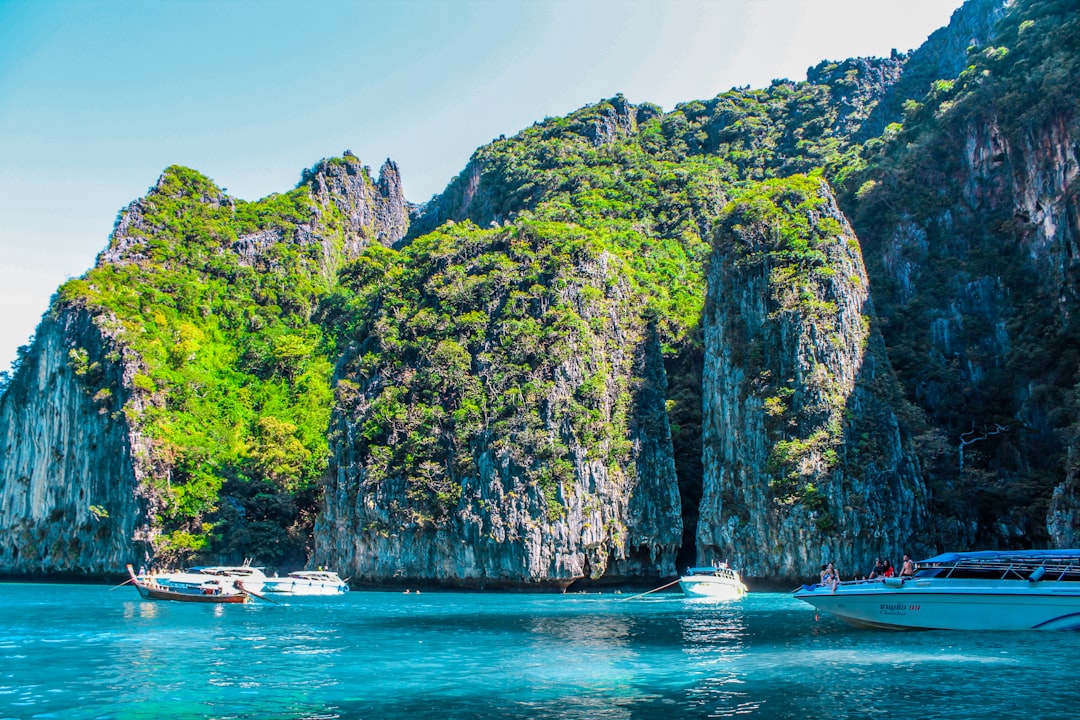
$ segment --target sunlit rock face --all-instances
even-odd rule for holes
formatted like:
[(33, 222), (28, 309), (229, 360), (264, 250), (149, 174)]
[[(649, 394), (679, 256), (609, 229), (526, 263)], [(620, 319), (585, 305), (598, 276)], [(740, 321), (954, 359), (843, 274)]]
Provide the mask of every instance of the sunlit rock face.
[[(143, 564), (151, 558), (161, 530), (157, 522), (174, 470), (173, 459), (144, 432), (146, 409), (168, 404), (167, 389), (139, 387), (132, 380), (146, 371), (142, 360), (125, 339), (146, 320), (134, 310), (125, 318), (61, 291), (43, 319), (30, 346), (23, 351), (13, 377), (0, 399), (0, 573), (21, 576), (50, 575), (87, 576), (123, 573), (125, 563)], [(321, 162), (303, 175), (312, 202), (312, 218), (238, 236), (219, 251), (237, 255), (241, 263), (268, 275), (282, 270), (274, 252), (281, 243), (309, 247), (320, 271), (331, 278), (340, 266), (372, 242), (390, 246), (405, 234), (409, 222), (397, 166), (388, 159), (376, 181), (354, 155)], [(153, 211), (155, 201), (164, 196), (187, 201), (177, 213), (193, 210), (230, 216), (237, 202), (207, 180), (191, 185), (176, 180), (183, 172), (170, 167), (144, 197), (122, 210), (107, 246), (97, 258), (97, 269), (134, 265), (154, 266), (169, 262), (154, 254), (178, 239)], [(76, 281), (93, 286), (92, 276)]]
[(796, 187), (768, 183), (752, 198), (739, 200), (718, 226), (709, 276), (709, 292), (704, 321), (704, 492), (697, 534), (699, 562), (729, 561), (748, 577), (775, 580), (814, 575), (822, 562), (835, 562), (846, 574), (859, 572), (877, 555), (903, 552), (925, 519), (927, 499), (918, 466), (893, 407), (901, 400), (877, 333), (858, 242), (825, 184), (805, 177)]
[[(312, 197), (322, 209), (334, 205), (345, 218), (345, 257), (353, 257), (369, 243), (374, 242), (389, 246), (404, 237), (409, 227), (409, 207), (405, 199), (398, 165), (388, 158), (382, 165), (377, 179), (371, 177), (370, 170), (347, 150), (343, 158), (323, 161), (304, 173), (303, 180), (309, 186)], [(317, 226), (324, 213), (318, 212), (316, 223)]]
[(144, 440), (131, 431), (122, 411), (125, 400), (123, 365), (110, 359), (116, 347), (87, 312), (71, 309), (43, 320), (12, 384), (0, 402), (0, 573), (35, 576), (50, 574), (92, 575), (121, 571), (125, 562), (138, 562), (142, 548), (135, 541), (146, 522), (147, 499), (139, 489), (136, 455)]
[[(672, 576), (682, 530), (679, 496), (665, 404), (666, 382), (659, 340), (642, 314), (620, 265), (606, 251), (588, 252), (565, 264), (548, 287), (515, 287), (510, 279), (491, 282), (494, 294), (479, 293), (468, 311), (487, 320), (470, 335), (447, 338), (430, 351), (416, 353), (407, 348), (373, 366), (369, 351), (408, 333), (377, 321), (341, 364), (331, 434), (335, 441), (325, 487), (324, 508), (316, 527), (314, 563), (338, 567), (359, 583), (437, 584), (456, 587), (565, 588), (578, 581), (601, 584)], [(464, 258), (463, 277), (482, 277), (480, 267), (494, 256), (507, 263), (509, 244), (523, 241), (517, 228), (507, 227), (483, 235), (487, 255)], [(449, 261), (415, 268), (415, 273), (433, 273), (421, 283), (435, 294)], [(544, 345), (557, 315), (575, 329), (553, 345)], [(508, 303), (528, 306), (523, 319), (509, 319)], [(453, 355), (473, 370), (455, 372), (448, 363)], [(504, 341), (526, 323), (534, 329)], [(417, 450), (397, 458), (406, 445)], [(432, 385), (414, 384), (423, 375)]]

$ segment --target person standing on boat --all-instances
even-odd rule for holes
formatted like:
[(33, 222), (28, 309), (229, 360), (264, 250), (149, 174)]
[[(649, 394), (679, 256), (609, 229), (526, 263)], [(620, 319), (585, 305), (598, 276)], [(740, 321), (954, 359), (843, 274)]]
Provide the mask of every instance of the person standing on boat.
[(901, 577), (913, 577), (915, 570), (913, 562), (909, 558), (909, 556), (905, 554), (903, 557), (903, 562), (900, 574)]

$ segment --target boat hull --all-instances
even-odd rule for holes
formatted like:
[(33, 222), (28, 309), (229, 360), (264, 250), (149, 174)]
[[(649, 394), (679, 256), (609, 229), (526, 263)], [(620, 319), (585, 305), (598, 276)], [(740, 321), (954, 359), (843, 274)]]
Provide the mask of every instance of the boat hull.
[(835, 593), (826, 587), (804, 588), (794, 593), (795, 597), (856, 627), (895, 630), (1030, 630), (1080, 630), (1080, 588), (1061, 587), (1060, 583), (1033, 583), (1023, 580), (998, 581), (993, 583), (906, 580), (894, 588), (878, 581), (839, 586)]
[(143, 584), (137, 584), (136, 587), (142, 596), (148, 599), (203, 603), (244, 603), (249, 602), (249, 597), (243, 593), (228, 595), (218, 595), (190, 592), (183, 592), (150, 586)]
[(198, 584), (185, 584), (180, 581), (170, 584), (159, 583), (151, 577), (137, 575), (132, 568), (128, 566), (130, 581), (142, 597), (147, 599), (185, 602), (221, 604), (226, 603), (243, 603), (250, 602), (250, 597), (246, 591), (236, 587), (229, 587), (219, 584), (212, 580), (208, 583)]
[(284, 577), (275, 577), (266, 579), (264, 585), (264, 592), (268, 593), (299, 596), (335, 596), (343, 594), (349, 591), (349, 585), (332, 571), (316, 570), (318, 571), (296, 571)]
[(745, 587), (741, 582), (723, 578), (708, 576), (683, 576), (679, 582), (680, 589), (687, 597), (735, 600), (745, 596)]
[(276, 594), (300, 596), (335, 596), (343, 594), (348, 591), (348, 586), (338, 586), (318, 585), (285, 579), (280, 580), (272, 579), (266, 582), (263, 587), (263, 592), (269, 594)]

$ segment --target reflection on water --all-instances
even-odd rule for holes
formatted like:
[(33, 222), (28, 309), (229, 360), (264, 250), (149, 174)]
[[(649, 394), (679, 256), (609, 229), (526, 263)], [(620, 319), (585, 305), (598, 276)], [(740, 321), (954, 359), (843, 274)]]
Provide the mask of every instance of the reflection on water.
[(577, 646), (585, 645), (608, 649), (626, 645), (630, 635), (629, 621), (625, 616), (590, 613), (581, 615), (563, 616), (542, 616), (528, 619), (529, 632), (537, 636), (537, 641), (573, 642)]
[[(725, 608), (726, 612), (702, 616), (691, 614), (681, 620), (683, 642), (689, 651), (700, 649), (711, 651), (721, 650), (727, 652), (741, 648), (743, 639), (747, 631), (741, 608)], [(692, 613), (693, 609), (688, 603), (688, 608)]]
[(124, 618), (129, 620), (137, 616), (144, 619), (153, 619), (157, 617), (157, 611), (161, 606), (161, 602), (151, 601), (127, 601), (123, 603)]
[(521, 711), (540, 717), (551, 717), (562, 709), (571, 708), (582, 717), (594, 717), (614, 720), (629, 717), (627, 707), (632, 706), (641, 694), (634, 684), (634, 667), (639, 657), (631, 647), (634, 631), (631, 619), (623, 615), (594, 612), (577, 614), (533, 617), (528, 622), (529, 639), (528, 668), (513, 684), (514, 690), (502, 693), (508, 703), (519, 697)]
[(855, 630), (784, 595), (753, 594), (738, 602), (692, 601), (670, 593), (630, 600), (612, 595), (537, 595), (353, 593), (332, 601), (291, 600), (284, 605), (201, 605), (145, 601), (92, 587), (0, 585), (0, 718), (173, 718), (423, 720), (429, 718), (670, 720), (743, 716), (764, 718), (847, 717), (993, 717), (1014, 715), (1017, 688), (1053, 688), (1024, 698), (1030, 717), (1071, 719), (1080, 697), (1072, 672), (1080, 635), (1059, 633), (893, 633)]
[(688, 599), (685, 603), (688, 614), (681, 620), (683, 653), (687, 656), (688, 678), (691, 682), (686, 691), (687, 704), (693, 714), (699, 712), (710, 717), (729, 717), (755, 712), (759, 707), (759, 702), (750, 695), (746, 686), (745, 671), (742, 667), (746, 652), (744, 641), (748, 631), (743, 601), (718, 601), (706, 599)]

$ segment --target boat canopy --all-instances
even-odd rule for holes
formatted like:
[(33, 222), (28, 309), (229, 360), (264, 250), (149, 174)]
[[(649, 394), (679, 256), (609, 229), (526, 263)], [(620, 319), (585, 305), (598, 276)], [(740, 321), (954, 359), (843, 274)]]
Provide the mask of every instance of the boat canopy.
[(1080, 558), (1080, 549), (1063, 549), (1061, 550), (997, 550), (965, 552), (948, 552), (918, 562), (919, 565), (957, 563), (967, 561), (996, 562), (1024, 562), (1035, 563), (1051, 561), (1077, 562)]

